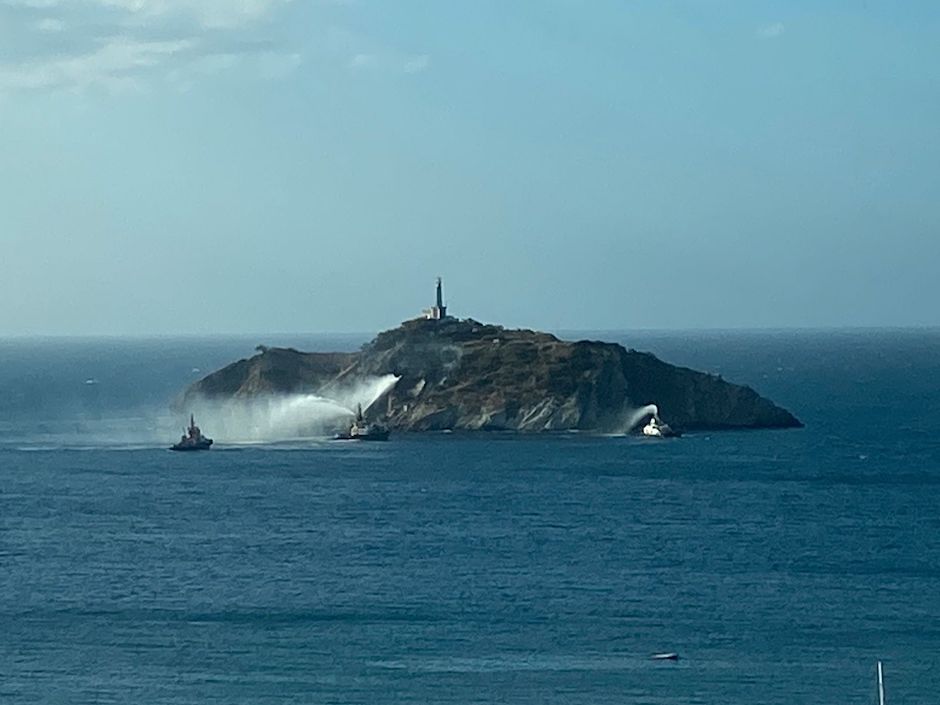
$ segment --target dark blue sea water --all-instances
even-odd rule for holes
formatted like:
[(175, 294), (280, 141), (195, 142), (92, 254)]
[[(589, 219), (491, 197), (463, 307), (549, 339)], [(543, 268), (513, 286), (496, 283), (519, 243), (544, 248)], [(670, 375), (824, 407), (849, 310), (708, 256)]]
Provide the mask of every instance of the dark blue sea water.
[[(307, 348), (355, 347), (359, 339), (96, 341), (0, 341), (0, 703), (186, 703), (427, 703), (866, 704), (875, 702), (874, 663), (884, 659), (889, 702), (927, 705), (940, 699), (940, 331), (809, 332), (596, 334), (753, 386), (795, 412), (808, 426), (796, 431), (697, 434), (666, 442), (570, 435), (530, 438), (446, 434), (396, 438), (386, 445), (303, 442), (220, 447), (205, 455), (173, 454), (146, 428), (182, 386), (202, 372), (252, 352), (255, 342), (288, 343)], [(649, 660), (661, 650), (681, 653), (677, 664)]]

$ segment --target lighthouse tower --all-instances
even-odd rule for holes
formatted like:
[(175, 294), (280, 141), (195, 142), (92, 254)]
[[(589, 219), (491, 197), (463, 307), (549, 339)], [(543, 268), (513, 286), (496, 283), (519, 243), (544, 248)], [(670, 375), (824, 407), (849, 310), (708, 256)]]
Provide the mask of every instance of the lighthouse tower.
[(436, 281), (436, 304), (432, 307), (424, 311), (425, 318), (429, 320), (441, 320), (447, 318), (447, 308), (443, 301), (442, 280), (439, 276)]

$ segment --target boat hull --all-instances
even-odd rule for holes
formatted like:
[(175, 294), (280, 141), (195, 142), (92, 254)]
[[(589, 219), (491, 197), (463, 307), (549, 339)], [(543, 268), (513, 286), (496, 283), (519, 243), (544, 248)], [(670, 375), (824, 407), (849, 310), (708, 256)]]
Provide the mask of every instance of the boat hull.
[(389, 431), (374, 431), (366, 434), (351, 434), (347, 433), (343, 434), (337, 434), (334, 438), (334, 440), (365, 441), (387, 441), (389, 438)]
[(177, 443), (170, 447), (170, 451), (184, 452), (205, 451), (210, 450), (213, 442), (210, 440), (197, 443), (186, 443), (188, 444)]

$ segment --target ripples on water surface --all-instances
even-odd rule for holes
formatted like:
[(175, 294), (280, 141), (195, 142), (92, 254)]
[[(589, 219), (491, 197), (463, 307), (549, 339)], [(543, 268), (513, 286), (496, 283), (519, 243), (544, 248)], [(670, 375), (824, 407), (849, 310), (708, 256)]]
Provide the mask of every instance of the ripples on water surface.
[[(539, 438), (419, 436), (376, 445), (308, 443), (220, 448), (204, 455), (173, 454), (147, 443), (105, 447), (52, 442), (60, 419), (30, 438), (21, 414), (7, 414), (0, 452), (0, 703), (657, 703), (874, 703), (874, 661), (885, 659), (890, 702), (934, 704), (940, 691), (940, 554), (937, 335), (928, 333), (865, 334), (649, 337), (633, 345), (755, 385), (810, 423), (805, 431), (699, 434), (668, 442), (574, 436)], [(166, 361), (172, 352), (190, 372), (185, 342), (148, 351), (169, 390), (186, 376)], [(66, 378), (39, 358), (33, 364), (49, 390)], [(128, 356), (128, 349), (112, 343), (88, 359)], [(680, 651), (679, 663), (651, 662), (650, 653)], [(152, 396), (163, 393), (157, 382), (137, 371)]]

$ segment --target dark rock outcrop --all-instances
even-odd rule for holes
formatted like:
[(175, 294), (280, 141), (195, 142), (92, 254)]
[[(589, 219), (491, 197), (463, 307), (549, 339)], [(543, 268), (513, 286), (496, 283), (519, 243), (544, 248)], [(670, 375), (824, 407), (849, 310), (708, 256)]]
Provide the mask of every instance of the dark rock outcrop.
[(396, 430), (507, 430), (533, 432), (570, 430), (626, 432), (642, 406), (656, 403), (663, 419), (680, 430), (801, 427), (797, 418), (745, 386), (734, 385), (714, 376), (670, 365), (649, 354), (626, 349), (620, 345), (593, 341), (565, 342), (549, 334), (525, 330), (510, 330), (469, 320), (432, 321), (417, 319), (382, 333), (358, 353), (302, 353), (295, 350), (272, 348), (213, 373), (191, 387), (186, 395), (219, 396), (247, 396), (287, 392), (315, 392), (329, 397), (330, 389), (391, 373), (401, 378), (392, 390), (367, 412)]

